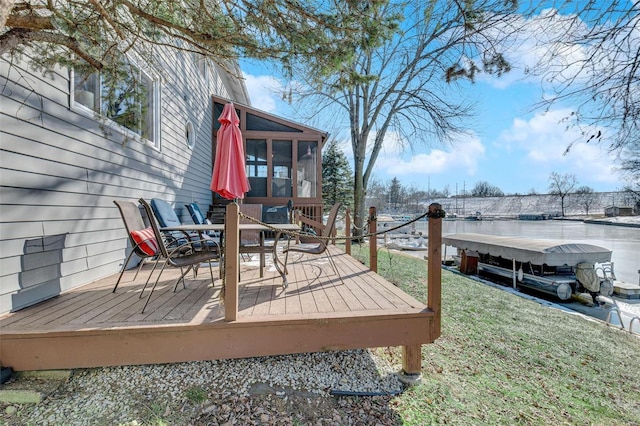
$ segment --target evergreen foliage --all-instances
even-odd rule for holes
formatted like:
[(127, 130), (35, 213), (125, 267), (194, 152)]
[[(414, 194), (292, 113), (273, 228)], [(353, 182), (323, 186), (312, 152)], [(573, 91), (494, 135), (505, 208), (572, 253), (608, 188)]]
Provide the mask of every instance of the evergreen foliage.
[(339, 0), (309, 0), (302, 2), (292, 2), (285, 0), (164, 0), (114, 0), (110, 1), (84, 0), (52, 1), (26, 0), (20, 1), (0, 0), (0, 54), (18, 55), (27, 52), (32, 66), (46, 72), (50, 71), (57, 65), (73, 67), (84, 66), (100, 71), (122, 65), (119, 61), (120, 54), (132, 52), (141, 57), (143, 63), (155, 62), (152, 46), (167, 46), (206, 57), (227, 71), (240, 76), (234, 61), (240, 57), (278, 60), (285, 71), (302, 58), (313, 61), (319, 74), (329, 74), (351, 58), (353, 54), (361, 45), (376, 46), (397, 29), (397, 15), (384, 20), (373, 20), (371, 13), (384, 5), (386, 1), (353, 0), (346, 3)]
[(389, 188), (389, 201), (390, 206), (395, 212), (403, 203), (403, 196), (405, 191), (399, 180), (395, 176), (391, 182)]
[(331, 140), (328, 145), (323, 151), (322, 164), (322, 173), (323, 185), (322, 192), (324, 205), (325, 209), (328, 209), (337, 202), (341, 202), (346, 207), (351, 207), (353, 204), (353, 172), (344, 152), (340, 148), (335, 140)]

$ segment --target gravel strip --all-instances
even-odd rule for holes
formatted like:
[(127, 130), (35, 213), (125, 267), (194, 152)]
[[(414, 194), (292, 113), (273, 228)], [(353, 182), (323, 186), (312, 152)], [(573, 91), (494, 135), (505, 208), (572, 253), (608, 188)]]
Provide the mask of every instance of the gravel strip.
[[(70, 379), (37, 405), (25, 405), (5, 411), (3, 418), (8, 424), (69, 425), (212, 424), (300, 424), (300, 413), (296, 421), (295, 405), (315, 405), (312, 410), (321, 411), (319, 399), (337, 401), (329, 397), (333, 391), (343, 394), (396, 394), (404, 388), (395, 371), (372, 351), (366, 350), (345, 351), (158, 365), (116, 367), (76, 370)], [(328, 413), (320, 413), (314, 424), (331, 424), (341, 415), (334, 409), (337, 404), (328, 404)]]

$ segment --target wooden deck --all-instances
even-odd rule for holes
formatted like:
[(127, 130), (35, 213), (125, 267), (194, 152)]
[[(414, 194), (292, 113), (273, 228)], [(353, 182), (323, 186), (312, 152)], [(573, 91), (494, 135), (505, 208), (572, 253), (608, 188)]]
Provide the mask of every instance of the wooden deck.
[(127, 271), (116, 293), (111, 293), (118, 275), (112, 276), (63, 294), (53, 299), (0, 318), (0, 364), (17, 370), (31, 370), (164, 363), (389, 346), (404, 346), (410, 354), (408, 364), (420, 368), (420, 345), (433, 342), (439, 335), (439, 317), (423, 303), (412, 298), (336, 247), (331, 245), (330, 250), (339, 270), (339, 276), (334, 274), (325, 256), (301, 257), (292, 254), (289, 263), (288, 288), (283, 290), (280, 276), (272, 265), (268, 265), (264, 278), (259, 278), (257, 262), (241, 262), (241, 279), (238, 285), (238, 308), (236, 321), (225, 321), (225, 306), (220, 303), (221, 278), (216, 264), (213, 271), (216, 279), (212, 287), (208, 268), (202, 264), (196, 280), (189, 273), (185, 288), (180, 285), (174, 294), (173, 287), (178, 270), (166, 269), (145, 313), (141, 312), (148, 290), (139, 298), (142, 288), (151, 268), (148, 264), (132, 282), (135, 271)]

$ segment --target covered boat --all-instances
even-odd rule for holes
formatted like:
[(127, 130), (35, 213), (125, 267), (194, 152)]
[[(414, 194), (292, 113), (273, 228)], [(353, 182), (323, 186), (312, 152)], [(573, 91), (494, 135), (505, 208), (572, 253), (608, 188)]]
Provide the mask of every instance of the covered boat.
[(595, 272), (594, 265), (611, 261), (611, 250), (601, 247), (589, 244), (549, 240), (543, 240), (469, 233), (460, 233), (443, 236), (443, 243), (457, 248), (459, 253), (465, 257), (477, 257), (477, 273), (511, 280), (515, 289), (519, 285), (555, 295), (562, 300), (567, 300), (574, 294), (584, 292), (609, 296), (613, 293), (613, 284), (607, 280), (600, 280)]

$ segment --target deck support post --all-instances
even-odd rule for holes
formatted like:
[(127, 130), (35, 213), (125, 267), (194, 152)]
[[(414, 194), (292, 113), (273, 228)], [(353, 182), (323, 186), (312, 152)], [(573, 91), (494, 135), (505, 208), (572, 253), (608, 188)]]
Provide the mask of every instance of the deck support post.
[(369, 238), (370, 260), (370, 268), (372, 271), (377, 273), (377, 220), (376, 207), (369, 207), (369, 212), (368, 231), (370, 236)]
[[(429, 336), (434, 340), (441, 335), (441, 282), (442, 242), (442, 220), (444, 213), (440, 204), (433, 203), (429, 206), (428, 217), (428, 240), (427, 275), (428, 279), (427, 298), (427, 308), (435, 313), (430, 325)], [(402, 382), (409, 385), (420, 383), (422, 378), (421, 369), (422, 360), (421, 345), (404, 345), (402, 351), (403, 370), (399, 377)]]
[(428, 284), (427, 295), (427, 308), (433, 311), (435, 315), (431, 324), (431, 330), (430, 334), (434, 340), (441, 335), (441, 288), (442, 238), (442, 219), (445, 213), (442, 209), (441, 205), (437, 203), (433, 203), (429, 206), (428, 217), (428, 256), (427, 269)]
[(237, 203), (233, 202), (226, 206), (224, 241), (224, 295), (225, 317), (225, 321), (233, 321), (237, 320), (238, 314), (238, 292), (239, 270), (239, 207)]
[(411, 385), (419, 384), (422, 380), (421, 365), (422, 362), (421, 345), (402, 346), (402, 360), (403, 364), (402, 371), (399, 376), (399, 380), (404, 384)]
[(348, 208), (346, 209), (345, 218), (345, 250), (346, 254), (351, 255), (351, 224), (350, 209)]

